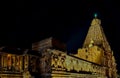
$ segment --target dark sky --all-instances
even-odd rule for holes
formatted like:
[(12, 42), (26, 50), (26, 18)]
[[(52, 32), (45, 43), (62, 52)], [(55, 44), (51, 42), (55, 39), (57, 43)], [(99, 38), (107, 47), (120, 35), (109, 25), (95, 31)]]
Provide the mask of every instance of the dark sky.
[(15, 46), (20, 47), (29, 48), (32, 41), (33, 42), (38, 41), (48, 37), (52, 36), (66, 43), (69, 51), (76, 52), (76, 50), (78, 47), (82, 47), (83, 42), (85, 37), (87, 33), (87, 31), (90, 25), (90, 23), (93, 18), (94, 13), (97, 12), (98, 14), (98, 18), (100, 18), (102, 22), (102, 26), (106, 35), (108, 41), (111, 47), (114, 52), (115, 57), (117, 61), (118, 64), (120, 61), (119, 53), (120, 51), (119, 44), (120, 46), (120, 29), (119, 31), (120, 25), (119, 19), (120, 17), (120, 9), (118, 8), (119, 2), (117, 2), (109, 0), (98, 0), (94, 1), (88, 0), (81, 0), (77, 1), (71, 0), (73, 1), (57, 0), (32, 0), (32, 2), (28, 2), (21, 0), (16, 0), (16, 26), (14, 30), (8, 31), (2, 35), (1, 41), (6, 45)]

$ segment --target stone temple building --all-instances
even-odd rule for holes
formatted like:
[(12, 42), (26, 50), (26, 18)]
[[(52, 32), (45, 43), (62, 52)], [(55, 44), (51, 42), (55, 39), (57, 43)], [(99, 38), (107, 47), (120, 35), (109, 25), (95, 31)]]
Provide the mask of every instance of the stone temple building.
[(13, 49), (9, 49), (6, 47), (1, 47), (0, 50), (0, 78), (117, 78), (117, 74), (116, 63), (114, 55), (106, 38), (101, 25), (101, 20), (96, 17), (92, 20), (92, 21), (88, 31), (88, 33), (86, 37), (84, 42), (83, 47), (79, 48), (78, 47), (77, 54), (68, 54), (66, 49), (66, 45), (55, 39), (51, 37), (38, 42), (33, 43), (32, 45), (32, 49), (23, 49), (25, 50), (19, 49), (15, 49), (13, 50), (18, 52), (17, 54), (13, 53), (12, 54)]

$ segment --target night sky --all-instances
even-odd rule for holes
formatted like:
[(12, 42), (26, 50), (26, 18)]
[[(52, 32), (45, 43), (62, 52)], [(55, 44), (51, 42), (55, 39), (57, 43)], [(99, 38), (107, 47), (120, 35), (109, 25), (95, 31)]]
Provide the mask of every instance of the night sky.
[(19, 0), (16, 0), (16, 25), (15, 29), (11, 28), (10, 30), (5, 32), (6, 33), (1, 33), (2, 38), (1, 39), (1, 44), (9, 46), (25, 48), (29, 48), (31, 47), (31, 43), (34, 42), (47, 38), (52, 36), (53, 37), (58, 39), (67, 44), (68, 50), (68, 52), (76, 53), (77, 48), (82, 47), (82, 45), (86, 36), (88, 29), (93, 18), (94, 13), (98, 13), (98, 18), (101, 19), (102, 25), (104, 31), (108, 41), (111, 47), (114, 52), (114, 55), (116, 59), (118, 65), (117, 65), (119, 70), (120, 68), (120, 55), (119, 57), (120, 51), (120, 46), (119, 48), (120, 42), (120, 29), (119, 31), (120, 25), (120, 21), (119, 23), (120, 15), (119, 2), (117, 2), (109, 0), (98, 0), (94, 1), (88, 0), (71, 1), (57, 0), (32, 0), (32, 2), (26, 2), (22, 0), (18, 1)]

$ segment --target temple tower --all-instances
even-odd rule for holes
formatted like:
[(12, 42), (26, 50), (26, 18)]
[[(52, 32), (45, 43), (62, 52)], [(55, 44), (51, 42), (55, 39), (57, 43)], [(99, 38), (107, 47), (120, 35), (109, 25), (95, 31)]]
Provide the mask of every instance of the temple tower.
[[(101, 20), (97, 18), (97, 13), (96, 15), (95, 13), (94, 18), (91, 23), (91, 26), (90, 26), (86, 37), (83, 45), (83, 48), (86, 48), (92, 46), (97, 46), (104, 50), (104, 59), (105, 57), (103, 66), (107, 67), (106, 68), (106, 74), (108, 77), (109, 78), (116, 78), (117, 74), (115, 73), (117, 73), (115, 59), (112, 51), (105, 35), (103, 29), (101, 25)], [(92, 45), (89, 44), (93, 43), (92, 44)], [(113, 59), (114, 57), (114, 61)]]
[(111, 49), (106, 38), (103, 30), (101, 24), (101, 20), (97, 18), (97, 14), (95, 14), (95, 16), (91, 23), (91, 27), (90, 25), (86, 38), (84, 42), (83, 47), (88, 47), (91, 41), (94, 41), (94, 45), (95, 45), (99, 46), (103, 48), (107, 51), (111, 51)]

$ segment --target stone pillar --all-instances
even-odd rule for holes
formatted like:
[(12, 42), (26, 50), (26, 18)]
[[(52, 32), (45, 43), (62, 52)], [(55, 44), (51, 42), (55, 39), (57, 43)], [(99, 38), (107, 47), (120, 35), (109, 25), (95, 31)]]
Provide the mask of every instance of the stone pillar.
[(7, 64), (8, 70), (11, 70), (11, 64), (12, 66), (11, 61), (11, 54), (7, 54)]
[(28, 55), (24, 55), (24, 70), (27, 71), (28, 70), (29, 60), (29, 56)]

